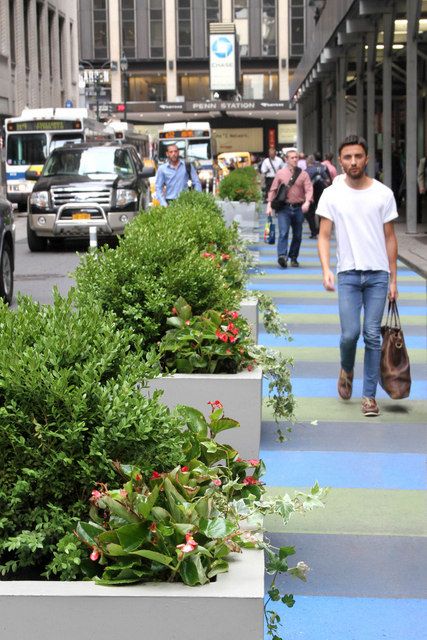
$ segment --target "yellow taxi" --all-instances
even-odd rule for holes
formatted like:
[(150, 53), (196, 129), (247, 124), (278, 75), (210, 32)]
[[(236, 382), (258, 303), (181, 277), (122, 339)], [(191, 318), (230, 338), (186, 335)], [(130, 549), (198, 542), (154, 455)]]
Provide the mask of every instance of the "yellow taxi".
[(251, 166), (251, 153), (246, 151), (241, 152), (225, 152), (218, 155), (218, 163), (221, 174), (221, 177), (227, 176), (232, 168), (239, 168), (249, 166)]

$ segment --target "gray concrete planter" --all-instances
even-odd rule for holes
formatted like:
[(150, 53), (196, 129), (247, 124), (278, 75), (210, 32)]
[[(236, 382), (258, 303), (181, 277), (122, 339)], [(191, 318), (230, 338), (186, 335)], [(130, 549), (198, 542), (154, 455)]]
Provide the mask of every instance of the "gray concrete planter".
[(190, 587), (180, 584), (154, 583), (122, 587), (102, 587), (90, 582), (61, 582), (15, 581), (0, 582), (0, 621), (1, 637), (5, 640), (113, 640), (128, 638), (155, 638), (159, 640), (172, 640), (184, 638), (188, 640), (216, 640), (220, 638), (238, 640), (263, 640), (264, 559), (262, 551), (246, 550), (242, 555), (233, 554), (228, 573), (219, 575), (217, 581), (200, 587)]
[(217, 202), (221, 210), (227, 226), (230, 226), (233, 222), (237, 222), (240, 229), (249, 229), (251, 230), (258, 226), (259, 219), (257, 203), (253, 202), (248, 203), (244, 202), (223, 200), (218, 200)]
[(262, 402), (262, 371), (259, 367), (251, 371), (245, 371), (235, 374), (174, 374), (146, 381), (149, 386), (141, 391), (147, 394), (159, 388), (164, 392), (162, 400), (169, 408), (174, 408), (178, 403), (194, 407), (208, 416), (210, 411), (209, 401), (220, 400), (224, 406), (225, 415), (236, 420), (240, 423), (240, 428), (225, 431), (218, 434), (217, 441), (232, 445), (243, 459), (259, 458)]
[(256, 344), (258, 344), (259, 326), (259, 305), (257, 297), (248, 297), (243, 299), (242, 299), (239, 310), (240, 314), (247, 320), (251, 328), (251, 334), (253, 339)]

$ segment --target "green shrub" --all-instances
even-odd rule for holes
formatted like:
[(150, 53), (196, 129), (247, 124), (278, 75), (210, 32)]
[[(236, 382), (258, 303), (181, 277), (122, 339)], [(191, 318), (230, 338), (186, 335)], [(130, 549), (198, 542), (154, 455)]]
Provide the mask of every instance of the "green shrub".
[(262, 198), (262, 194), (259, 185), (258, 176), (254, 167), (244, 167), (230, 172), (220, 183), (219, 188), (219, 197), (224, 200), (251, 202), (260, 202)]
[[(139, 465), (146, 469), (169, 469), (182, 462), (182, 436), (177, 419), (171, 416), (166, 407), (143, 396), (135, 384), (146, 376), (149, 365), (141, 356), (140, 342), (128, 328), (117, 333), (115, 321), (93, 304), (75, 310), (71, 293), (67, 300), (56, 295), (52, 306), (42, 306), (28, 298), (21, 299), (15, 312), (0, 304), (0, 572), (4, 575), (33, 576), (46, 571), (62, 572), (63, 577), (71, 577), (79, 570), (70, 537), (60, 538), (73, 529), (77, 520), (83, 516), (90, 488), (102, 477), (107, 482), (115, 477), (110, 461), (116, 459)], [(53, 559), (56, 548), (63, 555), (60, 564)], [(68, 555), (69, 564), (62, 559)]]
[(244, 261), (239, 258), (240, 245), (236, 228), (226, 227), (218, 207), (211, 196), (194, 192), (184, 194), (169, 208), (155, 208), (135, 220), (129, 227), (125, 236), (115, 250), (106, 248), (95, 254), (88, 254), (77, 269), (76, 276), (79, 304), (86, 305), (98, 300), (103, 309), (114, 312), (120, 327), (132, 327), (142, 338), (146, 348), (161, 338), (166, 329), (166, 321), (174, 302), (179, 295), (185, 298), (198, 315), (210, 308), (224, 309), (237, 307), (243, 294), (243, 286), (247, 278)]

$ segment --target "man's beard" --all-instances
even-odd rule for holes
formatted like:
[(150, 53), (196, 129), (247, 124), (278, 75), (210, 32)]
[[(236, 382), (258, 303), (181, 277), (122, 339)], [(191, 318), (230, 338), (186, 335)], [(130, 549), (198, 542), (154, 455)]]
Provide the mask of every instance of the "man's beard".
[(349, 169), (346, 171), (344, 172), (348, 175), (347, 176), (354, 180), (357, 180), (362, 178), (365, 174), (365, 168), (362, 169), (356, 173), (356, 172)]

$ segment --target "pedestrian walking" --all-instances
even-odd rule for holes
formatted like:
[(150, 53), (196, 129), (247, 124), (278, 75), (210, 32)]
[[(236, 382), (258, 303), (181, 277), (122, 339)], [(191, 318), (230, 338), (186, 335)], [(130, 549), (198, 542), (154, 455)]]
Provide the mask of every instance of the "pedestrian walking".
[[(274, 179), (268, 195), (268, 202), (266, 211), (267, 215), (272, 215), (272, 203), (279, 191), (282, 184), (286, 185), (286, 194), (282, 204), (275, 212), (278, 219), (278, 263), (282, 268), (286, 268), (289, 258), (291, 267), (299, 267), (298, 257), (302, 238), (302, 231), (304, 215), (308, 210), (313, 194), (313, 188), (308, 174), (297, 166), (298, 154), (297, 150), (288, 150), (286, 154), (286, 166), (278, 171)], [(292, 230), (292, 240), (288, 253), (288, 240), (290, 227)]]
[(201, 184), (194, 166), (180, 158), (179, 154), (179, 150), (176, 144), (171, 144), (168, 148), (166, 154), (169, 161), (159, 166), (156, 177), (156, 197), (162, 206), (166, 206), (178, 197), (182, 191), (193, 188), (197, 191), (202, 191)]
[(307, 158), (307, 166), (306, 170), (311, 180), (313, 187), (313, 197), (308, 211), (305, 215), (305, 218), (308, 222), (311, 234), (310, 239), (316, 239), (318, 234), (318, 225), (316, 221), (316, 211), (318, 203), (323, 192), (331, 183), (331, 179), (327, 168), (313, 155), (309, 155)]
[(268, 157), (263, 160), (260, 171), (264, 179), (264, 188), (265, 202), (267, 199), (268, 193), (270, 189), (275, 176), (278, 170), (282, 169), (284, 167), (284, 163), (280, 157), (276, 155), (276, 150), (274, 147), (270, 147), (268, 151)]
[(298, 155), (299, 155), (299, 157), (297, 165), (300, 169), (305, 170), (306, 170), (307, 166), (307, 161), (305, 153), (301, 151)]
[(396, 202), (392, 191), (380, 182), (367, 176), (365, 172), (368, 162), (367, 142), (361, 137), (351, 134), (339, 146), (339, 161), (346, 177), (336, 181), (322, 193), (316, 213), (321, 217), (318, 244), (319, 257), (322, 267), (324, 288), (329, 291), (335, 290), (335, 279), (330, 267), (330, 243), (333, 225), (337, 244), (337, 273), (339, 314), (341, 327), (340, 350), (341, 368), (338, 379), (338, 394), (344, 400), (351, 399), (357, 342), (361, 331), (361, 312), (363, 308), (363, 335), (365, 347), (364, 356), (362, 412), (365, 416), (379, 416), (379, 410), (376, 400), (376, 393), (380, 369), (381, 343), (381, 322), (387, 295), (390, 301), (397, 299), (397, 241), (392, 220), (398, 217)]
[(332, 161), (333, 161), (333, 154), (331, 153), (326, 153), (324, 159), (322, 163), (327, 169), (329, 173), (332, 182), (334, 180), (337, 175), (337, 170), (335, 166)]

